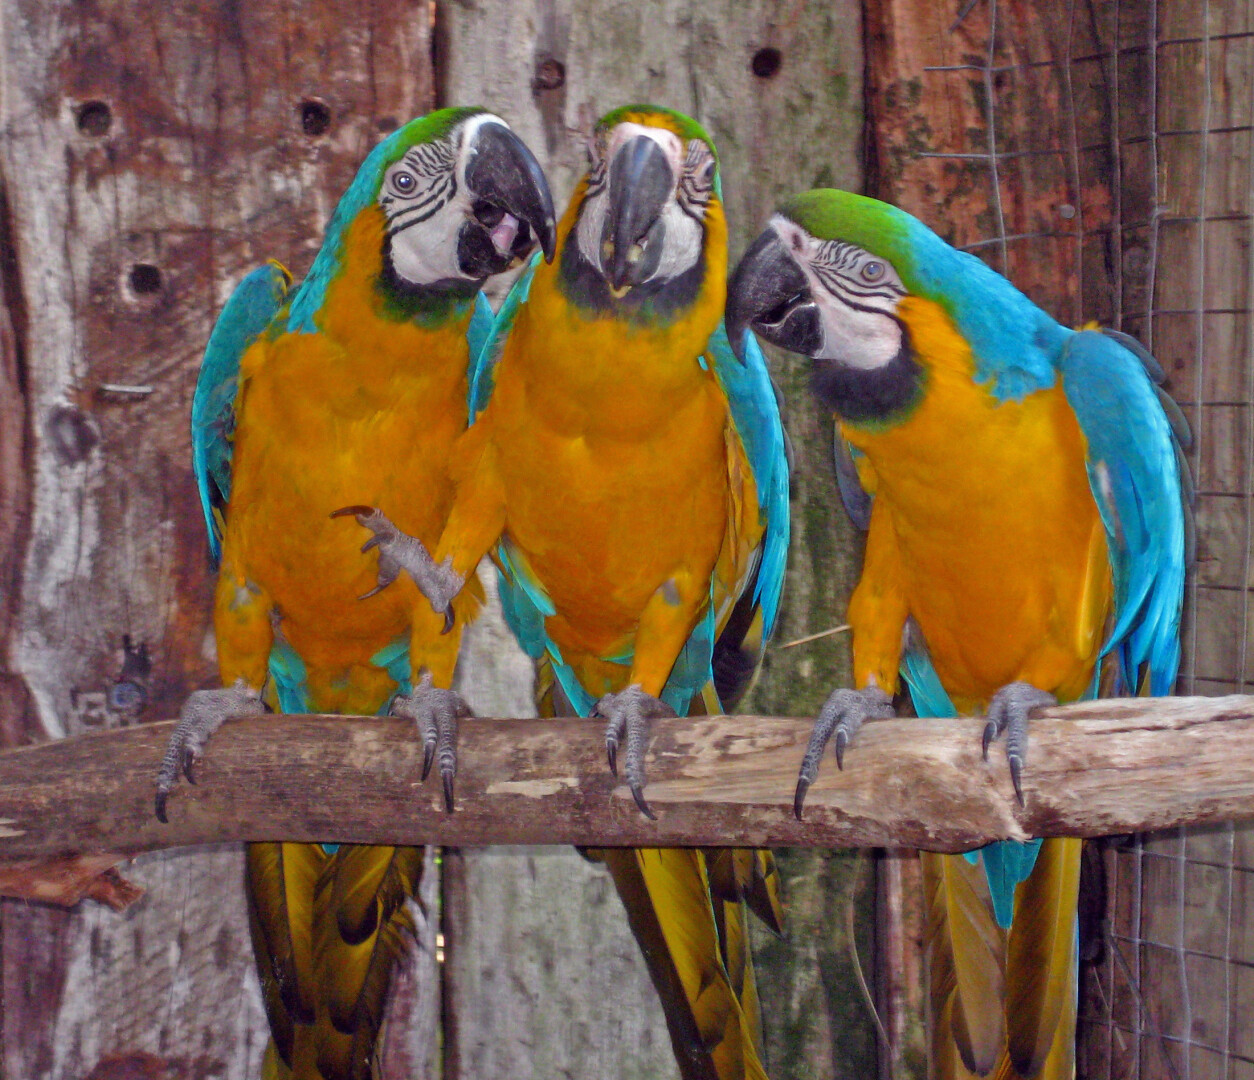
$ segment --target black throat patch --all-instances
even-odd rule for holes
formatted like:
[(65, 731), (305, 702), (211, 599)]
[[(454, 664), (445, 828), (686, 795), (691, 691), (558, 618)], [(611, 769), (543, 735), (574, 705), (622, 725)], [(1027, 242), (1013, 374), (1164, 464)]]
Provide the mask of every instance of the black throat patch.
[(656, 325), (670, 323), (687, 311), (696, 300), (704, 281), (705, 269), (704, 249), (694, 265), (676, 277), (650, 281), (634, 286), (621, 298), (614, 297), (600, 271), (587, 260), (580, 251), (575, 236), (575, 226), (569, 234), (561, 255), (558, 278), (563, 294), (578, 307), (600, 313), (611, 314), (636, 322)]
[(917, 404), (923, 389), (924, 371), (914, 358), (908, 327), (898, 319), (901, 332), (901, 348), (888, 364), (878, 369), (868, 370), (848, 366), (836, 360), (815, 358), (811, 362), (811, 388), (819, 400), (843, 420), (853, 423), (882, 423), (901, 419)]
[(387, 318), (400, 322), (413, 320), (424, 324), (441, 321), (454, 310), (473, 300), (480, 287), (477, 282), (461, 279), (447, 279), (427, 285), (417, 285), (401, 277), (396, 273), (391, 255), (391, 237), (386, 237), (382, 253), (382, 267), (376, 282), (376, 291), (380, 298), (382, 314)]

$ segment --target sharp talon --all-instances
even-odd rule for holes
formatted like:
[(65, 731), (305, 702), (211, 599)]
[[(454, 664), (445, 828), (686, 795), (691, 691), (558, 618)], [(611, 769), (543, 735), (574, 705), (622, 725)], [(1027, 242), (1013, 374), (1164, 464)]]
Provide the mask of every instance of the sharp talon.
[(645, 799), (640, 788), (633, 786), (631, 789), (636, 805), (645, 816), (651, 820), (657, 820), (656, 816)]
[(360, 601), (367, 599), (383, 591), (392, 582), (386, 582), (377, 585), (366, 593), (359, 596), (356, 598)]
[(421, 780), (425, 782), (429, 774), (435, 755), (436, 746), (434, 742), (425, 743), (424, 750), (424, 759)]
[(368, 516), (374, 512), (374, 508), (369, 506), (359, 505), (350, 505), (331, 512), (330, 517), (335, 518), (351, 515), (356, 516)]
[(452, 773), (443, 773), (442, 776), (444, 798), (446, 811), (449, 813), (454, 813), (454, 777)]
[(982, 740), (982, 754), (984, 762), (988, 760), (989, 747), (996, 735), (997, 730), (997, 726), (995, 722), (991, 720), (986, 723), (983, 731)]
[(361, 553), (365, 553), (381, 543), (381, 535), (376, 533), (364, 542), (360, 549)]
[(1010, 757), (1008, 760), (1014, 788), (1018, 802), (1021, 808), (1025, 808), (1026, 804), (1021, 785), (1021, 779), (1022, 765), (1020, 761), (1017, 757)]
[(618, 773), (616, 759), (616, 754), (617, 748), (616, 744), (607, 744), (607, 757), (609, 768), (613, 776), (617, 779)]
[(444, 625), (441, 631), (442, 635), (450, 632), (454, 625), (455, 619), (455, 615), (450, 603), (444, 612)]
[(839, 769), (843, 771), (843, 757), (849, 741), (847, 734), (843, 729), (837, 731), (835, 742), (835, 754)]
[(167, 792), (159, 791), (156, 796), (154, 809), (156, 818), (163, 824), (168, 824), (168, 820), (166, 810)]
[(802, 778), (798, 780), (794, 800), (794, 814), (797, 820), (801, 821), (803, 817), (803, 806), (808, 789), (810, 785), (809, 781)]

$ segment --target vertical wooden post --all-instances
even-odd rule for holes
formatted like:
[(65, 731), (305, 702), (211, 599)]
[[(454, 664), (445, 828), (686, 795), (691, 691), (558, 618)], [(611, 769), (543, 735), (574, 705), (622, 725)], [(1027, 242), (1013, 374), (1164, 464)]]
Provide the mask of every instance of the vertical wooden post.
[[(561, 208), (586, 164), (585, 143), (599, 115), (618, 105), (641, 101), (678, 108), (703, 122), (719, 148), (734, 260), (760, 230), (780, 196), (814, 186), (861, 187), (861, 12), (857, 2), (809, 5), (781, 0), (719, 0), (699, 5), (680, 0), (633, 6), (605, 0), (516, 0), (508, 4), (443, 3), (438, 12), (439, 94), (448, 103), (473, 99), (499, 110), (539, 154)], [(556, 849), (503, 858), (501, 852), (463, 851), (447, 895), (449, 921), (462, 931), (449, 955), (450, 1079), (523, 1069), (536, 1076), (560, 1075), (562, 1066), (601, 1076), (675, 1075), (663, 1019), (605, 873), (570, 852)], [(852, 975), (844, 917), (849, 896), (857, 896), (862, 965), (871, 967), (870, 890), (861, 889), (865, 869), (848, 853), (781, 852), (791, 924), (787, 943), (761, 935), (756, 942), (772, 1078), (867, 1076), (874, 1067), (874, 1032)], [(839, 625), (856, 571), (858, 542), (840, 507), (830, 460), (832, 424), (812, 405), (804, 362), (775, 354), (772, 369), (785, 395), (785, 419), (797, 453), (793, 507), (794, 541), (778, 643)], [(799, 715), (815, 713), (829, 689), (848, 678), (847, 642), (838, 636), (770, 654), (747, 711)], [(613, 1017), (605, 1018), (605, 1000), (616, 1001)], [(528, 1064), (529, 1048), (543, 1056)]]

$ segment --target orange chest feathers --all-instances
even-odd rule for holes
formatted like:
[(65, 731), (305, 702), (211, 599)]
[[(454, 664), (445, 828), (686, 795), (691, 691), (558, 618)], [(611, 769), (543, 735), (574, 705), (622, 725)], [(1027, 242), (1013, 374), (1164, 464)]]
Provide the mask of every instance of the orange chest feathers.
[(256, 341), (243, 358), (224, 562), (268, 593), (282, 617), (289, 637), (316, 652), (315, 638), (347, 648), (376, 649), (406, 629), (413, 600), (407, 588), (394, 587), (362, 604), (354, 599), (374, 585), (374, 559), (359, 554), (364, 535), (351, 518), (330, 520), (331, 511), (349, 504), (385, 505), (399, 527), (435, 545), (452, 502), (452, 485), (446, 469), (451, 447), (466, 426), (467, 314), (434, 328), (382, 318), (376, 286), (382, 231), (376, 214), (365, 212), (345, 231), (346, 266), (329, 284), (317, 321), (319, 333), (288, 332)]
[(943, 684), (960, 708), (974, 708), (1007, 682), (1023, 679), (1068, 699), (1079, 696), (1089, 685), (1113, 599), (1106, 536), (1086, 477), (1084, 437), (1059, 383), (1017, 401), (1001, 401), (975, 379), (971, 352), (943, 311), (928, 302), (910, 297), (902, 304), (926, 379), (922, 399), (905, 421), (879, 430), (843, 425), (844, 436), (865, 455), (859, 472), (878, 502), (872, 528), (890, 532), (892, 588), (903, 596), (908, 613), (918, 621)]

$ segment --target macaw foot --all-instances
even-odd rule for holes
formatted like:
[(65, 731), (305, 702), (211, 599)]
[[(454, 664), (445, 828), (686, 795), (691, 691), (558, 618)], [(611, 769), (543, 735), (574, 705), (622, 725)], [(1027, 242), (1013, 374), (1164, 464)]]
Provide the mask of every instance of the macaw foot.
[(1004, 732), (1006, 736), (1006, 754), (1017, 799), (1021, 807), (1026, 805), (1021, 785), (1021, 776), (1027, 757), (1029, 713), (1035, 708), (1056, 705), (1057, 697), (1026, 682), (1016, 682), (1004, 686), (996, 692), (990, 702), (982, 740), (983, 759), (987, 761), (990, 744)]
[(159, 769), (155, 802), (155, 816), (163, 823), (168, 823), (166, 804), (168, 795), (181, 772), (190, 783), (195, 783), (194, 768), (201, 760), (202, 751), (208, 740), (230, 716), (261, 715), (264, 709), (259, 692), (252, 690), (241, 678), (231, 687), (192, 692), (182, 707), (179, 720), (167, 746)]
[(423, 782), (427, 779), (434, 760), (438, 760), (446, 810), (450, 813), (454, 811), (454, 780), (457, 768), (457, 756), (458, 720), (474, 715), (465, 700), (454, 691), (435, 687), (430, 672), (424, 672), (411, 695), (396, 695), (390, 709), (391, 715), (402, 716), (414, 720), (420, 727), (424, 745)]
[(885, 692), (874, 685), (863, 690), (841, 689), (834, 690), (820, 710), (800, 770), (794, 800), (794, 815), (801, 821), (806, 792), (817, 776), (822, 755), (831, 737), (835, 733), (835, 751), (838, 767), (843, 769), (843, 759), (846, 748), (865, 720), (890, 718), (895, 715), (891, 699)]
[(644, 692), (639, 684), (633, 684), (621, 692), (604, 695), (593, 708), (592, 715), (607, 720), (605, 736), (608, 763), (613, 776), (618, 777), (617, 755), (620, 742), (626, 741), (624, 771), (635, 802), (642, 813), (650, 819), (657, 820), (643, 795), (643, 788), (646, 782), (645, 769), (645, 758), (650, 720), (662, 717), (673, 717), (677, 715), (672, 708), (659, 699)]
[(377, 547), (379, 551), (377, 585), (359, 598), (363, 600), (375, 595), (394, 581), (402, 569), (408, 572), (435, 611), (445, 616), (444, 634), (455, 624), (452, 602), (465, 584), (465, 578), (453, 570), (451, 556), (437, 564), (421, 540), (402, 532), (378, 509), (359, 504), (335, 510), (330, 517), (353, 515), (360, 526), (371, 529), (373, 536), (360, 548), (363, 553)]

